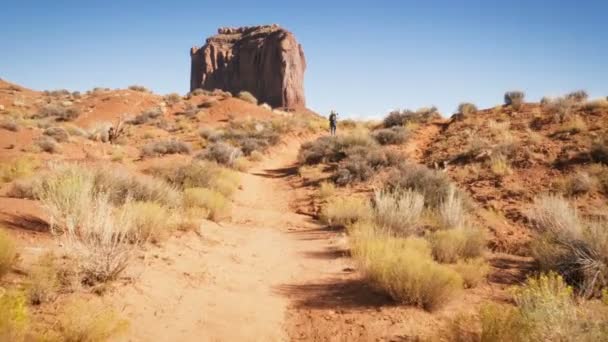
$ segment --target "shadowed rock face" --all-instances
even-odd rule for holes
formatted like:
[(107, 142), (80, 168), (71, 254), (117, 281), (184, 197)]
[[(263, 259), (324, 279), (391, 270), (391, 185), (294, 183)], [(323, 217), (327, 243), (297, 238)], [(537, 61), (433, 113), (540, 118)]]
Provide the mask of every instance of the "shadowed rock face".
[(292, 33), (275, 25), (218, 29), (218, 34), (207, 39), (203, 47), (193, 47), (190, 52), (191, 56), (191, 90), (201, 88), (209, 90), (220, 89), (234, 93), (245, 91), (252, 93), (260, 103), (267, 103), (273, 107), (287, 107), (292, 108), (305, 106), (305, 99), (303, 85), (303, 81), (306, 64), (302, 47), (296, 40)]

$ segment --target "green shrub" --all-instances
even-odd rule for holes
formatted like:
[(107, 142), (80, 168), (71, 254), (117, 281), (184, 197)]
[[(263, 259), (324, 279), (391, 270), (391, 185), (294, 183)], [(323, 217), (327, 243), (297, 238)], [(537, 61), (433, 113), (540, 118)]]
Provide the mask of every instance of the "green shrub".
[(0, 288), (0, 341), (24, 341), (24, 340), (29, 323), (29, 317), (26, 304), (27, 303), (25, 295), (22, 293), (14, 291), (8, 291), (3, 288)]
[(320, 215), (321, 221), (331, 226), (346, 226), (361, 220), (366, 220), (372, 217), (372, 210), (367, 200), (353, 197), (339, 197), (330, 199), (322, 209)]
[(258, 104), (258, 100), (249, 92), (245, 91), (242, 91), (238, 93), (238, 98), (242, 100), (253, 104), (256, 105)]
[(8, 234), (1, 230), (0, 231), (0, 278), (4, 275), (10, 271), (17, 258), (17, 254), (16, 247), (13, 241)]
[(421, 307), (427, 310), (433, 310), (443, 305), (457, 293), (463, 286), (461, 277), (449, 267), (441, 265), (433, 261), (423, 239), (417, 238), (397, 238), (379, 234), (370, 234), (368, 228), (361, 229), (361, 224), (351, 229), (351, 252), (354, 258), (360, 265), (365, 275), (373, 285), (384, 291), (397, 301)]
[(432, 249), (432, 253), (435, 260), (445, 263), (454, 263), (461, 259), (466, 259), (475, 258), (481, 256), (484, 250), (485, 242), (484, 236), (479, 229), (471, 228), (454, 228), (456, 229), (440, 230), (432, 233), (429, 239)]
[(504, 94), (504, 101), (507, 106), (512, 106), (514, 110), (519, 110), (522, 105), (524, 101), (525, 95), (525, 93), (521, 91), (509, 91)]
[(197, 207), (205, 209), (207, 212), (207, 218), (217, 221), (230, 215), (231, 205), (229, 200), (219, 192), (210, 189), (200, 188), (189, 188), (184, 190), (184, 206), (190, 208)]
[(416, 233), (417, 228), (424, 206), (424, 197), (420, 194), (414, 191), (408, 190), (398, 190), (393, 192), (381, 191), (374, 192), (374, 220), (377, 225), (398, 236), (408, 236)]

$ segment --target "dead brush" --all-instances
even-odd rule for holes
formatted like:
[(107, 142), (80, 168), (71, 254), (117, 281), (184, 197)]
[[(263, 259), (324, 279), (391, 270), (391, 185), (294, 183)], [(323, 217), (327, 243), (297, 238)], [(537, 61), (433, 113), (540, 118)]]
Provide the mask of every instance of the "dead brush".
[(519, 110), (523, 104), (524, 102), (525, 97), (525, 93), (521, 91), (507, 91), (504, 95), (504, 99), (505, 105), (510, 106), (515, 110)]
[(562, 275), (567, 282), (574, 285), (581, 296), (586, 297), (597, 295), (608, 285), (608, 226), (608, 220), (604, 219), (587, 220), (580, 217), (577, 211), (563, 198), (552, 195), (538, 197), (528, 215), (540, 234), (540, 238), (534, 242), (532, 250), (542, 269), (556, 271)]
[(391, 192), (387, 191), (375, 190), (373, 203), (374, 213), (374, 221), (378, 226), (383, 228), (392, 234), (399, 236), (408, 236), (417, 233), (417, 224), (419, 223), (424, 206), (424, 196), (414, 191), (408, 190), (399, 190)]

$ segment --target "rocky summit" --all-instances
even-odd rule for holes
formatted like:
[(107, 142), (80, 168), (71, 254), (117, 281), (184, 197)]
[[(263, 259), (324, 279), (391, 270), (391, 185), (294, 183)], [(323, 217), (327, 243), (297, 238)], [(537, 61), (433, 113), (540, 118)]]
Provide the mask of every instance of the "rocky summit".
[(292, 33), (276, 25), (229, 28), (219, 28), (217, 34), (207, 39), (203, 47), (191, 47), (191, 90), (199, 88), (210, 90), (219, 89), (236, 93), (243, 91), (247, 91), (254, 95), (260, 103), (266, 103), (274, 107), (296, 108), (305, 106), (305, 98), (303, 85), (306, 63), (303, 49)]

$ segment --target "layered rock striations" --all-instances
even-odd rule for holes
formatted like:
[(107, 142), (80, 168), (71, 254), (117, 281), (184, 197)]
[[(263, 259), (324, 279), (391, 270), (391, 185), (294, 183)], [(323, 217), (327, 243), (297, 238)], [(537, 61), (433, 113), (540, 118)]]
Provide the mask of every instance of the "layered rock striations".
[(207, 39), (203, 47), (193, 47), (190, 52), (191, 56), (191, 90), (199, 88), (210, 90), (219, 89), (236, 93), (243, 91), (247, 91), (254, 95), (260, 103), (267, 103), (273, 107), (282, 107), (293, 108), (305, 106), (305, 100), (303, 83), (306, 64), (303, 49), (292, 33), (276, 25), (260, 26), (218, 29), (218, 34)]

